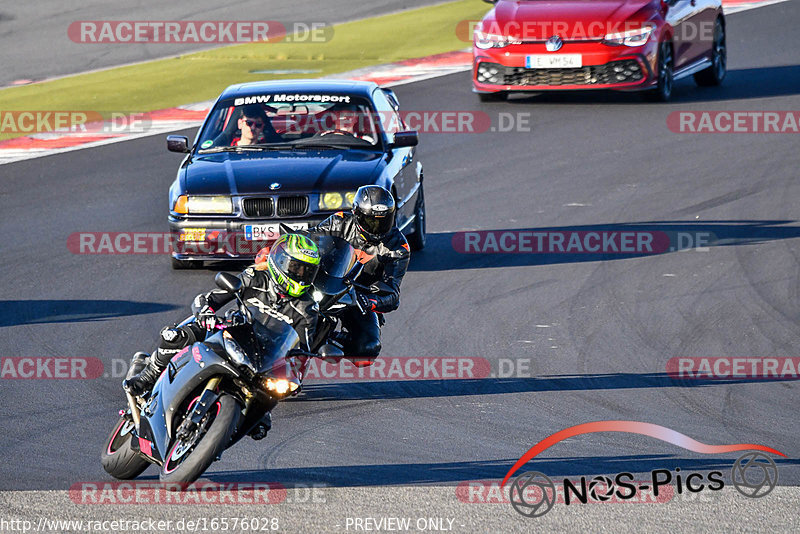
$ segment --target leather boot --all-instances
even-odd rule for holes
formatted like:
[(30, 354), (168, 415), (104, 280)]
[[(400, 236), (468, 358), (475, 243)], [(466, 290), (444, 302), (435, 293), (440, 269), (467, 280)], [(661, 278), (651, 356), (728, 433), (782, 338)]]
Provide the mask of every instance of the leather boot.
[(157, 357), (151, 357), (147, 365), (142, 371), (123, 382), (123, 388), (133, 396), (141, 396), (150, 391), (167, 364), (160, 365)]

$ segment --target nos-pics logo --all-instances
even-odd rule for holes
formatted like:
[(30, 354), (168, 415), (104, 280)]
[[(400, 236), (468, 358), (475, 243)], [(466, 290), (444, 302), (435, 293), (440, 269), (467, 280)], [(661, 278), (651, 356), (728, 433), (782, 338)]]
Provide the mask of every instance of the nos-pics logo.
[[(566, 505), (592, 502), (606, 502), (614, 499), (623, 502), (637, 497), (641, 492), (650, 491), (658, 498), (660, 488), (673, 485), (678, 494), (722, 490), (725, 485), (722, 471), (715, 470), (707, 473), (681, 471), (678, 466), (673, 471), (662, 469), (652, 470), (648, 481), (634, 481), (634, 474), (625, 472), (610, 476), (580, 477), (577, 481), (565, 478), (558, 485), (544, 473), (533, 471), (524, 472), (512, 481), (509, 490), (509, 500), (516, 511), (527, 517), (541, 517), (551, 510), (557, 501), (563, 500)], [(508, 472), (500, 486), (505, 485), (516, 471), (541, 452), (563, 440), (578, 435), (599, 432), (624, 432), (645, 435), (674, 444), (691, 451), (706, 454), (718, 454), (739, 451), (748, 451), (736, 460), (731, 470), (730, 478), (735, 488), (744, 496), (750, 498), (760, 498), (770, 493), (778, 484), (778, 471), (776, 463), (763, 452), (784, 456), (780, 451), (761, 445), (752, 444), (708, 445), (665, 427), (654, 424), (630, 421), (599, 421), (570, 427), (546, 438), (526, 452)]]

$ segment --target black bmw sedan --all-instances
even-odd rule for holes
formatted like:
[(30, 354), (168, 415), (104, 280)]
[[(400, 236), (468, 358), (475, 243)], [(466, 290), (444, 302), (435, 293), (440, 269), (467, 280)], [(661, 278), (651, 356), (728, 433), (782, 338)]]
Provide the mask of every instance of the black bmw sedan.
[(397, 223), (415, 250), (425, 246), (425, 213), (422, 164), (414, 158), (419, 134), (406, 130), (395, 93), (369, 82), (313, 80), (242, 83), (228, 87), (219, 97), (190, 147), (187, 137), (167, 136), (168, 150), (187, 154), (169, 191), (169, 222), (173, 240), (172, 266), (177, 269), (201, 266), (204, 260), (248, 259), (279, 236), (279, 222), (300, 230), (320, 222), (335, 212), (350, 209), (355, 191), (362, 185), (377, 184), (392, 192), (398, 205)]

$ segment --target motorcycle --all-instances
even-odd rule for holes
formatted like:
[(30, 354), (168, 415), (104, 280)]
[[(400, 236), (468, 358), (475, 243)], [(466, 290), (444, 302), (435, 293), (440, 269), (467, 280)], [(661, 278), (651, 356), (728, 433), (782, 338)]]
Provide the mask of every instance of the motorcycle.
[[(328, 339), (339, 324), (338, 315), (350, 305), (361, 309), (355, 290), (378, 293), (384, 290), (380, 285), (365, 287), (355, 282), (362, 268), (348, 242), (335, 237), (319, 236), (321, 264), (312, 292), (320, 313), (318, 330), (310, 352), (299, 349), (299, 336), (289, 324), (264, 307), (251, 306), (241, 298), (242, 284), (238, 277), (223, 272), (216, 275), (215, 282), (219, 288), (234, 295), (236, 304), (205, 339), (183, 349), (172, 358), (149, 394), (137, 398), (126, 392), (128, 404), (106, 442), (101, 457), (102, 466), (113, 477), (126, 480), (136, 478), (152, 464), (159, 466), (161, 481), (181, 488), (195, 481), (222, 453), (256, 428), (281, 400), (298, 393), (310, 358), (319, 357), (329, 361), (341, 359), (345, 354)], [(128, 372), (128, 379), (145, 367), (147, 354), (137, 353)], [(195, 319), (191, 316), (179, 325), (184, 326)]]
[[(362, 314), (366, 313), (355, 293), (374, 294), (387, 294), (393, 291), (385, 282), (377, 282), (366, 287), (356, 281), (361, 273), (363, 266), (357, 263), (353, 248), (347, 241), (337, 237), (324, 235), (320, 236), (305, 234), (315, 240), (319, 250), (321, 259), (319, 271), (315, 280), (312, 295), (319, 306), (319, 320), (314, 345), (332, 343), (338, 346), (337, 342), (331, 340), (331, 334), (340, 328), (340, 315), (349, 307), (355, 307)], [(382, 325), (382, 315), (378, 315)]]

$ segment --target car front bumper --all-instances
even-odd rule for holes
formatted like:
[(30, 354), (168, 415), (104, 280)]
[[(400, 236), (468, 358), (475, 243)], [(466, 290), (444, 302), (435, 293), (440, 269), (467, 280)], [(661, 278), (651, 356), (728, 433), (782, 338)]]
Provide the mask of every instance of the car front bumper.
[(542, 43), (510, 45), (504, 48), (483, 50), (473, 46), (473, 66), (472, 77), (474, 92), (491, 93), (503, 91), (531, 91), (605, 89), (626, 90), (640, 90), (652, 87), (657, 82), (657, 43), (653, 39), (641, 47), (609, 46), (596, 41), (580, 42), (567, 42), (556, 54), (581, 54), (582, 68), (526, 68), (526, 59), (529, 55), (550, 54)]
[(264, 239), (252, 240), (252, 232), (248, 232), (246, 227), (252, 225), (276, 225), (281, 222), (287, 225), (301, 224), (307, 227), (314, 226), (327, 218), (328, 214), (312, 214), (305, 217), (281, 219), (258, 220), (254, 219), (186, 218), (169, 217), (170, 232), (172, 237), (172, 257), (181, 260), (243, 260), (252, 259), (260, 249), (271, 244), (278, 236), (277, 232)]

